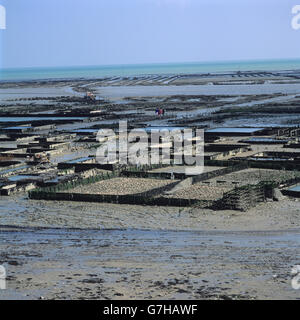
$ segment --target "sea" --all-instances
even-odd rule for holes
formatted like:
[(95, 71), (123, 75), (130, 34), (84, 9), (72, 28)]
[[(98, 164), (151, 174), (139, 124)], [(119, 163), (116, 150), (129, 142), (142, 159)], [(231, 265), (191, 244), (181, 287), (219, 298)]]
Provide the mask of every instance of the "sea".
[(137, 64), (125, 65), (108, 65), (96, 66), (52, 67), (18, 68), (0, 68), (0, 81), (15, 81), (51, 79), (74, 79), (83, 78), (88, 79), (108, 77), (124, 77), (148, 75), (163, 75), (186, 74), (221, 73), (243, 71), (275, 71), (300, 70), (300, 57), (299, 59), (273, 60), (256, 60), (205, 62), (171, 63)]

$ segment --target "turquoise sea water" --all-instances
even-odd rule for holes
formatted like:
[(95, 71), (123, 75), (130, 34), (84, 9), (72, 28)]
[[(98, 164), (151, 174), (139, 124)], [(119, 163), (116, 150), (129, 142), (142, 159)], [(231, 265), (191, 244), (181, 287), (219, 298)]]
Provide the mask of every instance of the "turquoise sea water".
[(128, 65), (87, 66), (73, 67), (32, 68), (12, 69), (0, 69), (0, 81), (21, 80), (48, 79), (96, 78), (120, 76), (135, 76), (156, 74), (161, 75), (184, 74), (210, 73), (236, 71), (268, 71), (291, 70), (300, 70), (300, 59), (292, 60), (267, 60), (245, 61), (215, 62), (178, 63), (150, 64)]
[(296, 186), (289, 189), (289, 190), (294, 191), (300, 192), (300, 185), (298, 185)]

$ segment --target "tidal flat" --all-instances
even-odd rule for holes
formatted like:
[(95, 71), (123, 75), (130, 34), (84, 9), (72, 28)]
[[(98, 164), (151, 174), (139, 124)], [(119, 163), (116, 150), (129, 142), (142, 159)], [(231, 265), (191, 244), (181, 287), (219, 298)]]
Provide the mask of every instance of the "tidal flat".
[[(0, 290), (0, 299), (300, 299), (299, 292), (291, 287), (292, 267), (300, 264), (300, 202), (296, 198), (285, 197), (279, 201), (266, 201), (245, 212), (233, 210), (218, 210), (190, 207), (186, 208), (58, 201), (31, 200), (25, 192), (6, 196), (0, 196), (0, 264), (4, 265), (7, 271), (6, 290)], [(103, 126), (115, 125), (120, 119), (124, 119), (134, 126), (181, 126), (190, 125), (210, 128), (239, 126), (244, 127), (285, 127), (299, 124), (300, 114), (300, 72), (296, 70), (290, 72), (251, 72), (202, 75), (178, 75), (127, 77), (109, 77), (98, 79), (88, 79), (44, 80), (0, 83), (1, 116), (38, 116), (45, 115), (54, 118), (55, 114), (80, 115), (84, 112), (95, 112), (98, 119), (72, 123), (57, 123), (55, 130), (62, 135), (77, 130), (83, 130), (69, 149), (51, 156), (49, 164), (44, 164), (39, 170), (53, 170), (57, 163), (94, 155), (95, 151), (86, 141), (85, 133), (93, 132)], [(253, 146), (253, 152), (272, 151), (282, 151), (282, 146), (259, 145)], [(83, 98), (85, 91), (92, 91), (96, 96), (96, 102), (86, 103)], [(159, 118), (154, 112), (157, 107), (166, 109), (166, 116)], [(44, 127), (35, 131), (36, 135), (46, 136), (50, 133)], [(1, 148), (12, 146), (12, 142), (2, 141)], [(236, 143), (239, 138), (226, 143)], [(248, 157), (252, 152), (245, 152)]]

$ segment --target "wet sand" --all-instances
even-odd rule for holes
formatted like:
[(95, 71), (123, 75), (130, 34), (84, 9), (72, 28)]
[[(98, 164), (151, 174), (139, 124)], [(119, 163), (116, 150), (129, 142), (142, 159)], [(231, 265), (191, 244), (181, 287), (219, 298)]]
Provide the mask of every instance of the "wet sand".
[(291, 268), (299, 262), (300, 229), (287, 232), (216, 232), (194, 231), (190, 232), (126, 230), (70, 230), (1, 228), (1, 246), (6, 248), (6, 254), (0, 256), (8, 261), (5, 265), (8, 271), (7, 290), (0, 292), (0, 298), (5, 299), (13, 298), (24, 299), (299, 299), (299, 293), (291, 287)]
[(135, 229), (158, 230), (195, 230), (258, 231), (287, 230), (300, 227), (300, 201), (286, 198), (279, 202), (274, 201), (262, 203), (246, 212), (227, 210), (214, 211), (209, 209), (127, 205), (123, 205), (104, 203), (70, 202), (58, 201), (28, 200), (23, 195), (8, 197), (0, 197), (0, 226), (10, 225), (20, 227), (82, 228), (87, 229)]
[(263, 203), (245, 213), (234, 211), (216, 211), (193, 208), (173, 208), (63, 202), (54, 202), (27, 200), (21, 197), (0, 200), (1, 221), (0, 234), (0, 261), (7, 269), (7, 290), (0, 292), (0, 299), (119, 299), (300, 299), (299, 292), (291, 287), (291, 267), (300, 263), (300, 202), (287, 199), (281, 202)]

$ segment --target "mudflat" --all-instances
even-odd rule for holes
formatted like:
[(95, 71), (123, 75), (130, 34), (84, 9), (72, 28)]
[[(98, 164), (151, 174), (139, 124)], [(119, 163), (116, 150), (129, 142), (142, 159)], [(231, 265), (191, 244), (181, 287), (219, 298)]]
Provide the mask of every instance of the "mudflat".
[(245, 213), (227, 210), (215, 212), (207, 209), (133, 206), (109, 204), (95, 204), (64, 202), (28, 201), (21, 197), (0, 202), (2, 215), (0, 233), (0, 258), (7, 270), (7, 290), (0, 291), (0, 299), (187, 299), (299, 299), (299, 292), (291, 287), (291, 268), (300, 262), (299, 242), (300, 238), (300, 206), (298, 201), (287, 200), (280, 202), (263, 203)]
[[(6, 290), (0, 290), (0, 299), (209, 299), (300, 299), (300, 291), (292, 288), (292, 266), (300, 264), (300, 202), (296, 199), (284, 198), (280, 201), (263, 202), (246, 212), (189, 208), (184, 208), (55, 201), (29, 200), (26, 193), (0, 198), (0, 264), (4, 265), (7, 271)], [(238, 126), (271, 127), (286, 127), (299, 124), (300, 114), (299, 101), (300, 73), (296, 70), (292, 72), (254, 73), (231, 73), (224, 75), (193, 75), (134, 77), (109, 77), (104, 79), (13, 82), (0, 83), (0, 89), (2, 117), (6, 117), (3, 126), (7, 126), (7, 118), (15, 115), (38, 116), (43, 114), (51, 117), (66, 112), (74, 116), (86, 112), (87, 116), (98, 115), (96, 119), (84, 122), (56, 123), (56, 130), (61, 133), (75, 130), (98, 129), (122, 119), (128, 120), (134, 127), (147, 126), (167, 126), (234, 127)], [(96, 151), (87, 147), (82, 136), (76, 143), (72, 143), (70, 149), (52, 156), (48, 169), (56, 169), (57, 162), (70, 160), (91, 155)], [(229, 175), (240, 183), (272, 176), (280, 178), (294, 175), (293, 171), (249, 170)], [(252, 145), (253, 151), (243, 153), (241, 157), (264, 151), (282, 151), (283, 147), (274, 145)], [(84, 98), (86, 91), (94, 92), (98, 99), (92, 103), (87, 103)], [(160, 119), (154, 114), (157, 107), (166, 109), (166, 115)], [(120, 193), (127, 192), (133, 187), (129, 183), (121, 186)], [(44, 127), (35, 131), (36, 135), (50, 134)], [(0, 147), (12, 147), (12, 141), (3, 141)], [(222, 143), (237, 143), (242, 137), (238, 137)], [(111, 193), (109, 183), (108, 179), (104, 188)], [(93, 192), (89, 184), (86, 189)], [(143, 184), (140, 189), (148, 186)]]

